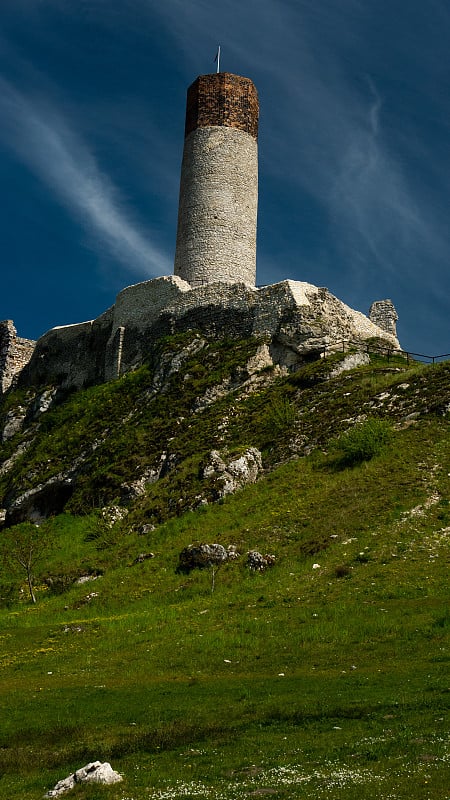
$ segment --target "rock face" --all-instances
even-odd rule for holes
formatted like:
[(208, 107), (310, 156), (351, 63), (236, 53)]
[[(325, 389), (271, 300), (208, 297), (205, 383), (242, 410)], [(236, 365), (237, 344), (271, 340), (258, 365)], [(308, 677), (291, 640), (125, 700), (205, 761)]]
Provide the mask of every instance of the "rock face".
[(5, 442), (14, 436), (21, 428), (26, 416), (26, 408), (19, 406), (15, 410), (7, 413), (4, 426), (1, 432), (2, 441)]
[(28, 362), (32, 355), (35, 345), (34, 341), (18, 337), (14, 324), (11, 320), (0, 321), (0, 394), (10, 388), (18, 374)]
[(52, 790), (51, 790), (44, 796), (48, 798), (58, 797), (73, 788), (76, 784), (85, 783), (113, 784), (122, 781), (122, 776), (113, 770), (111, 766), (108, 762), (101, 763), (99, 760), (88, 764), (75, 772), (66, 778), (59, 781)]
[[(303, 363), (344, 340), (359, 343), (374, 338), (383, 340), (394, 349), (400, 348), (395, 333), (379, 326), (362, 314), (348, 307), (327, 290), (305, 282), (287, 281), (257, 289), (246, 284), (214, 283), (195, 288), (177, 276), (158, 278), (126, 288), (117, 297), (115, 305), (94, 321), (52, 329), (38, 340), (29, 363), (16, 371), (18, 386), (57, 386), (63, 388), (77, 388), (113, 379), (142, 364), (162, 336), (195, 330), (209, 337), (239, 339), (254, 336), (264, 341), (272, 364), (294, 372)], [(10, 380), (10, 370), (4, 359), (0, 366), (0, 376), (4, 389)]]
[(359, 366), (365, 366), (371, 363), (368, 353), (357, 352), (348, 355), (331, 371), (329, 377), (333, 378), (344, 372), (355, 368)]
[(262, 459), (261, 452), (256, 448), (249, 446), (240, 456), (229, 461), (228, 464), (216, 450), (211, 451), (210, 459), (203, 470), (203, 479), (215, 479), (217, 493), (219, 498), (223, 497), (228, 494), (232, 494), (246, 485), (251, 483), (255, 483), (262, 468)]

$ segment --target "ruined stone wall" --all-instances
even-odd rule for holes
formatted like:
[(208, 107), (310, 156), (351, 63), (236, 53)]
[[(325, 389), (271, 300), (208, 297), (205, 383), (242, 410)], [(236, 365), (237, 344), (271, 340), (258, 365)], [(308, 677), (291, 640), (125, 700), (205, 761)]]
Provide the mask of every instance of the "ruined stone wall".
[(41, 385), (49, 384), (56, 385), (62, 388), (78, 388), (105, 381), (105, 356), (107, 343), (111, 335), (113, 319), (113, 309), (111, 308), (95, 320), (73, 325), (53, 328), (41, 337), (36, 344), (33, 356), (18, 377), (18, 386)]
[(185, 140), (181, 174), (175, 266), (175, 274), (193, 286), (219, 281), (256, 285), (256, 236), (258, 185), (257, 142), (258, 116), (259, 110), (256, 89), (249, 79), (227, 73), (200, 76), (188, 90)]
[(37, 342), (33, 356), (19, 376), (19, 385), (54, 385), (78, 388), (116, 378), (152, 359), (156, 342), (163, 336), (194, 330), (214, 338), (245, 338), (255, 336), (266, 341), (273, 362), (294, 371), (304, 361), (343, 341), (362, 342), (371, 338), (383, 339), (394, 348), (400, 347), (396, 337), (380, 328), (365, 316), (347, 306), (327, 290), (305, 282), (285, 281), (257, 289), (244, 283), (217, 282), (194, 288), (175, 275), (156, 279), (126, 288), (118, 295), (116, 305), (92, 322), (52, 329)]
[(14, 324), (11, 320), (0, 321), (0, 393), (4, 392), (14, 384), (17, 376), (30, 359), (35, 347), (36, 342), (24, 338), (18, 337)]
[(396, 325), (398, 317), (395, 307), (390, 299), (385, 299), (387, 300), (375, 301), (371, 306), (369, 312), (369, 319), (375, 324), (383, 330), (395, 336), (397, 335), (396, 330)]

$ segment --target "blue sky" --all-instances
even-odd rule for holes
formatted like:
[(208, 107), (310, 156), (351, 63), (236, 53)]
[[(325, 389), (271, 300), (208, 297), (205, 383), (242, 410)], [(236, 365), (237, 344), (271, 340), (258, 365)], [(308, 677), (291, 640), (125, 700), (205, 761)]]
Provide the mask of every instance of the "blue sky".
[(221, 69), (253, 78), (260, 95), (258, 258), (256, 282), (263, 284), (289, 278), (324, 286), (349, 305), (366, 313), (373, 299), (391, 298), (399, 311), (399, 338), (406, 349), (429, 354), (450, 353), (450, 221), (450, 3), (444, 0), (233, 0), (0, 0), (0, 172), (3, 194), (0, 228), (2, 275), (0, 319), (13, 318), (21, 336), (36, 338), (52, 326), (93, 319), (113, 303), (116, 293), (124, 286), (173, 271), (180, 164), (182, 154), (186, 88), (199, 74), (215, 71), (214, 56), (219, 42), (222, 48)]

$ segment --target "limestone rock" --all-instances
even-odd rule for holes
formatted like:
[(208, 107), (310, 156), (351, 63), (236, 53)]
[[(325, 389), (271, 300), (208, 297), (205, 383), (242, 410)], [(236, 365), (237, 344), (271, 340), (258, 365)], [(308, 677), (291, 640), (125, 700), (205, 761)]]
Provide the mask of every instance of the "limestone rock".
[(117, 522), (125, 518), (128, 513), (128, 509), (115, 505), (104, 507), (101, 510), (102, 518), (104, 522), (108, 528), (112, 528)]
[(138, 535), (142, 535), (140, 536), (146, 535), (152, 532), (156, 529), (155, 525), (151, 523), (145, 523), (139, 527), (137, 531)]
[(275, 556), (272, 554), (267, 554), (263, 555), (259, 552), (255, 550), (252, 550), (247, 553), (247, 561), (246, 563), (250, 570), (254, 571), (263, 572), (269, 567), (273, 566), (276, 560)]
[(203, 475), (204, 479), (214, 479), (219, 498), (233, 493), (247, 485), (255, 482), (262, 468), (262, 459), (260, 451), (254, 447), (249, 447), (238, 457), (230, 460), (228, 464), (217, 450), (211, 451), (209, 460), (203, 470)]
[(358, 352), (356, 353), (352, 353), (348, 355), (330, 372), (329, 377), (334, 378), (345, 371), (353, 369), (360, 366), (364, 366), (370, 364), (370, 357), (368, 353)]
[(31, 409), (31, 414), (33, 418), (36, 418), (47, 411), (51, 408), (54, 402), (55, 398), (57, 394), (57, 389), (54, 387), (45, 390), (37, 396), (33, 402)]
[(167, 453), (163, 452), (155, 466), (145, 469), (140, 476), (135, 480), (122, 484), (121, 488), (123, 501), (127, 502), (145, 494), (147, 487), (155, 483), (166, 474), (171, 464), (171, 460)]
[(215, 543), (211, 544), (190, 545), (183, 549), (179, 556), (179, 563), (176, 570), (177, 573), (189, 574), (194, 568), (202, 569), (214, 566), (220, 566), (228, 560), (232, 560), (238, 557), (236, 549), (232, 544), (227, 550), (223, 545)]
[(0, 465), (0, 476), (2, 476), (8, 472), (12, 467), (17, 460), (28, 448), (32, 442), (31, 438), (27, 441), (21, 442), (18, 446), (14, 453)]
[(198, 354), (203, 350), (207, 343), (203, 338), (197, 337), (189, 344), (180, 350), (174, 355), (169, 353), (165, 354), (160, 361), (158, 370), (156, 372), (153, 381), (153, 386), (155, 391), (163, 391), (169, 380), (172, 375), (179, 371), (184, 362)]
[[(295, 370), (305, 362), (343, 341), (357, 343), (372, 339), (381, 340), (394, 349), (400, 348), (395, 331), (396, 312), (385, 300), (381, 315), (372, 310), (371, 319), (351, 308), (334, 296), (325, 288), (304, 282), (288, 280), (258, 288), (242, 283), (212, 283), (194, 288), (176, 275), (154, 279), (125, 288), (117, 297), (115, 305), (93, 321), (52, 329), (38, 340), (32, 356), (22, 369), (15, 367), (18, 386), (41, 386), (56, 385), (60, 388), (76, 388), (113, 379), (141, 365), (148, 357), (162, 337), (196, 330), (200, 334), (182, 352), (159, 354), (160, 361), (155, 370), (155, 391), (162, 391), (169, 378), (185, 360), (200, 352), (204, 344), (203, 336), (210, 338), (248, 338), (253, 336), (266, 343), (266, 349), (260, 352), (255, 365), (261, 369), (272, 364), (282, 369)], [(0, 376), (6, 389), (10, 379), (6, 360), (3, 367), (0, 357)], [(10, 340), (10, 328), (4, 328), (6, 340)], [(5, 359), (9, 358), (10, 347), (6, 344)]]
[(16, 409), (9, 411), (6, 415), (2, 433), (2, 441), (4, 442), (12, 438), (16, 433), (20, 431), (26, 416), (26, 409), (22, 406), (18, 406)]
[(72, 495), (74, 486), (74, 475), (71, 471), (64, 474), (59, 474), (51, 478), (46, 482), (24, 492), (7, 504), (6, 525), (11, 526), (27, 520), (40, 525), (49, 515), (61, 513), (66, 503)]
[(96, 761), (88, 764), (64, 779), (60, 780), (53, 789), (48, 791), (45, 796), (47, 798), (59, 797), (61, 795), (74, 788), (77, 783), (88, 783), (113, 784), (122, 781), (122, 776), (113, 770), (109, 762), (104, 762)]
[(135, 565), (139, 563), (143, 563), (146, 559), (147, 560), (154, 558), (154, 553), (150, 552), (146, 553), (141, 553), (136, 557), (132, 563)]

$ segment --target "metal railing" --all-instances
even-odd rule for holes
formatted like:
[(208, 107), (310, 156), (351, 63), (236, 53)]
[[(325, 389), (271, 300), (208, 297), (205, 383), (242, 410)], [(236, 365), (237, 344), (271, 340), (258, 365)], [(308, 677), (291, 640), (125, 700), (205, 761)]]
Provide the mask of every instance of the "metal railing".
[[(419, 360), (425, 363), (435, 364), (441, 361), (450, 360), (450, 353), (438, 355), (426, 355), (387, 346), (376, 345), (365, 342), (358, 342), (350, 340), (342, 340), (335, 343), (324, 345), (322, 349), (318, 348), (320, 355), (324, 357), (331, 352), (335, 352), (341, 348), (343, 353), (348, 349), (356, 348), (360, 351), (370, 352), (382, 355), (388, 359), (395, 356), (405, 358), (407, 362)], [(211, 281), (208, 279), (199, 279), (191, 282), (192, 288), (198, 288), (208, 285)], [(260, 284), (255, 286), (256, 289), (263, 288), (272, 284)]]
[(338, 351), (345, 352), (354, 349), (368, 353), (372, 353), (380, 355), (384, 357), (389, 361), (392, 357), (403, 358), (409, 363), (411, 361), (420, 361), (433, 364), (450, 359), (450, 353), (438, 355), (426, 355), (388, 346), (366, 342), (347, 340), (340, 341), (326, 344), (319, 351), (321, 356), (324, 357)]

